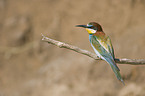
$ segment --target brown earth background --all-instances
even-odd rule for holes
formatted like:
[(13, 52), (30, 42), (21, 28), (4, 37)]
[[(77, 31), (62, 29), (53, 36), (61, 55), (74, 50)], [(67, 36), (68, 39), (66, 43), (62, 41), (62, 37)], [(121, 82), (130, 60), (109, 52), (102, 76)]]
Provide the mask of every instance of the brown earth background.
[(145, 59), (145, 0), (0, 0), (0, 96), (145, 96), (145, 66), (141, 65), (136, 66), (124, 64), (118, 64), (121, 71), (121, 74), (126, 83), (125, 87), (121, 82), (119, 82), (116, 78), (110, 67), (106, 62), (102, 61), (96, 61), (88, 57), (66, 49), (62, 49), (52, 45), (46, 43), (41, 41), (41, 33), (42, 33), (51, 38), (68, 43), (93, 52), (88, 39), (88, 34), (85, 30), (80, 28), (76, 28), (75, 25), (80, 24), (86, 24), (92, 21), (97, 22), (101, 24), (103, 28), (105, 33), (110, 36), (114, 47), (116, 58)]

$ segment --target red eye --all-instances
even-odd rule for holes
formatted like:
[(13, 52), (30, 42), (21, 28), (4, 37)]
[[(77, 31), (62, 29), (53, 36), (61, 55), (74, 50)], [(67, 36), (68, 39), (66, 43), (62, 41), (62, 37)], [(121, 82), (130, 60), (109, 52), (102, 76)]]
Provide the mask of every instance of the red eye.
[(95, 28), (93, 27), (92, 25), (91, 29)]

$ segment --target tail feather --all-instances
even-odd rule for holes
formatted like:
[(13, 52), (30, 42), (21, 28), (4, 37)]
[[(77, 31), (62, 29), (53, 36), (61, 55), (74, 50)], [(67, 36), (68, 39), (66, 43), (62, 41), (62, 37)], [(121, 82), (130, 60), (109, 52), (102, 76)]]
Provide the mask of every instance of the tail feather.
[(123, 80), (119, 71), (117, 70), (116, 69), (113, 65), (110, 64), (111, 67), (115, 74), (115, 75), (119, 81), (120, 80), (123, 84), (124, 86), (125, 84)]
[(102, 58), (111, 65), (115, 66), (113, 67), (116, 68), (119, 72), (120, 70), (116, 64), (114, 60), (111, 59), (106, 57), (107, 58)]
[(120, 71), (120, 70), (117, 66), (114, 60), (112, 60), (109, 58), (104, 58), (105, 61), (110, 65), (112, 69), (115, 74), (115, 75), (119, 81), (120, 80), (125, 86), (125, 84), (121, 76)]

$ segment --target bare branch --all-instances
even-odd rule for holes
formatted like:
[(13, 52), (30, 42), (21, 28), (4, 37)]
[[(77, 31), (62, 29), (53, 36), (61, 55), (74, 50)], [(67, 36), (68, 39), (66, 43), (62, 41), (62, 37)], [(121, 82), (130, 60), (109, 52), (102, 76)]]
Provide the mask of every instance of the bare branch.
[[(64, 48), (72, 50), (81, 54), (87, 55), (88, 56), (96, 60), (102, 60), (99, 58), (97, 58), (99, 57), (95, 54), (88, 51), (75, 46), (70, 45), (63, 42), (57, 41), (53, 39), (51, 39), (47, 37), (42, 34), (42, 41), (55, 45), (61, 48)], [(139, 65), (145, 65), (145, 59), (125, 59), (127, 58), (117, 59), (116, 57), (115, 62), (117, 63), (124, 64)]]

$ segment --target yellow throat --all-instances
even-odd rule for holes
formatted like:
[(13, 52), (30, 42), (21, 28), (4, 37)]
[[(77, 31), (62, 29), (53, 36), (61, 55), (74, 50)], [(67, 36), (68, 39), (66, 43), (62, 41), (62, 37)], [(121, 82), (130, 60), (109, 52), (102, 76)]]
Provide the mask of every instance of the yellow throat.
[(96, 33), (96, 30), (87, 28), (85, 29), (87, 30), (89, 34), (93, 34)]

